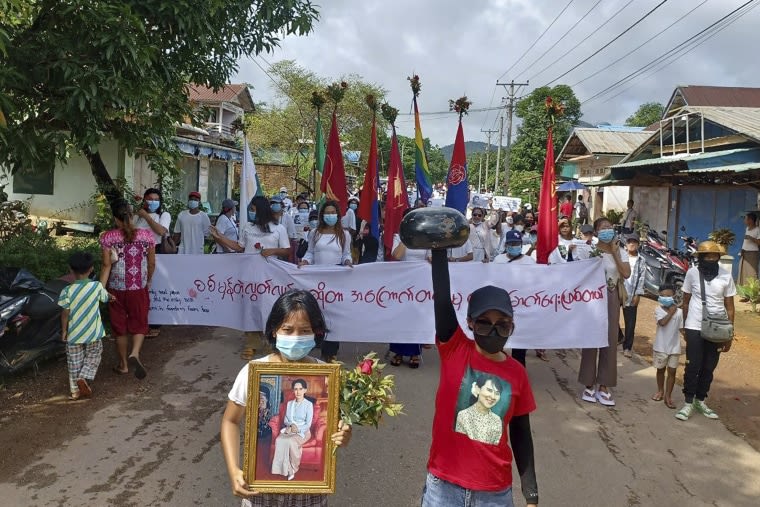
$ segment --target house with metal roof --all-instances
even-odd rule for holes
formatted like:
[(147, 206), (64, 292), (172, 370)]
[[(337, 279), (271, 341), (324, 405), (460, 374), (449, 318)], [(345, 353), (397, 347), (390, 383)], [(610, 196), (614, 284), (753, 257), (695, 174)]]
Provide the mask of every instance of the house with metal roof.
[(610, 185), (595, 187), (589, 186), (608, 176), (610, 171), (609, 167), (619, 162), (653, 134), (639, 127), (600, 125), (596, 127), (576, 127), (566, 141), (556, 160), (561, 169), (563, 176), (575, 179), (593, 189), (582, 193), (589, 208), (591, 219), (599, 217), (609, 209), (625, 209), (629, 194), (629, 187), (617, 187)]
[[(643, 221), (660, 230), (667, 230), (670, 238), (676, 238), (685, 232), (703, 241), (712, 230), (729, 227), (740, 239), (744, 234), (743, 215), (749, 210), (757, 210), (760, 185), (760, 89), (704, 86), (679, 86), (673, 93), (662, 118), (645, 140), (620, 162), (609, 167), (609, 174), (591, 185), (627, 186)], [(742, 243), (737, 240), (728, 252), (736, 258)]]

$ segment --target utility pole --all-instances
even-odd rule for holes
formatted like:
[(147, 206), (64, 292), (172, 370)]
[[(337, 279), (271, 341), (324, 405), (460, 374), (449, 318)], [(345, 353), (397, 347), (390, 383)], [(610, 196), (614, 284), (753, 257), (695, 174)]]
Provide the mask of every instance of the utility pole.
[(481, 186), (482, 170), (482, 153), (480, 153), (479, 156), (479, 164), (478, 183), (478, 194), (480, 191)]
[(497, 193), (500, 162), (501, 160), (501, 150), (503, 142), (503, 135), (504, 119), (503, 115), (500, 115), (499, 142), (497, 150), (497, 161), (495, 169), (495, 173), (494, 194)]
[[(497, 132), (496, 130), (485, 130), (481, 129), (481, 133), (482, 132), (487, 134), (487, 141), (486, 160), (485, 183), (486, 191), (487, 193), (488, 181), (488, 174), (490, 159), (491, 135)], [(478, 192), (482, 191), (479, 187)]]
[(521, 83), (515, 83), (513, 79), (510, 83), (502, 83), (497, 81), (497, 85), (503, 86), (508, 90), (508, 94), (506, 106), (507, 110), (507, 149), (505, 157), (505, 172), (504, 176), (505, 186), (505, 195), (509, 194), (510, 165), (513, 117), (516, 105), (516, 93), (521, 87), (529, 85), (529, 82)]

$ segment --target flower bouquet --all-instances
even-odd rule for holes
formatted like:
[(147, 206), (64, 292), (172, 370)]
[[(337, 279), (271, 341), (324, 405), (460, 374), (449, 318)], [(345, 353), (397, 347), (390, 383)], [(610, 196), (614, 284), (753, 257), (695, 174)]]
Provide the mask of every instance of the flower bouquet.
[(348, 425), (373, 426), (377, 428), (383, 414), (393, 417), (403, 413), (403, 405), (396, 402), (393, 389), (395, 385), (394, 375), (383, 375), (382, 370), (386, 365), (379, 362), (376, 352), (372, 352), (363, 357), (355, 368), (349, 370), (343, 369), (340, 375), (340, 416), (343, 422)]

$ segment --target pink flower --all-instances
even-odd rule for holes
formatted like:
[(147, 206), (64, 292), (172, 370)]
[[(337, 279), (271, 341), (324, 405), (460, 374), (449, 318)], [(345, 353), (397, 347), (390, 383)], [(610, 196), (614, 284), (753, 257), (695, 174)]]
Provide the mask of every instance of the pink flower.
[(255, 242), (254, 248), (258, 250), (259, 250), (263, 249), (262, 245), (258, 242), (256, 244)]
[(374, 363), (371, 359), (365, 359), (365, 360), (358, 364), (359, 371), (363, 374), (368, 375), (372, 374), (373, 367)]

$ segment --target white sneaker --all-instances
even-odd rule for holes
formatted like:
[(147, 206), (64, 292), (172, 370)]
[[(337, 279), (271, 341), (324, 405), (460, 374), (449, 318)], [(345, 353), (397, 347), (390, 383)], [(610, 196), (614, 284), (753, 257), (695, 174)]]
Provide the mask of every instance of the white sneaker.
[(694, 407), (697, 411), (701, 413), (706, 417), (710, 419), (718, 419), (719, 417), (717, 413), (708, 407), (703, 400), (694, 399)]
[(632, 351), (630, 350), (624, 350), (623, 355), (627, 358), (631, 358), (632, 356)]
[(593, 389), (589, 389), (587, 388), (583, 390), (582, 397), (581, 395), (582, 400), (592, 403), (596, 403), (597, 402), (596, 395), (596, 391)]
[(694, 410), (694, 403), (687, 403), (674, 415), (678, 419), (684, 421), (688, 420), (692, 414)]
[(596, 396), (599, 403), (605, 406), (615, 406), (615, 401), (613, 398), (611, 393), (599, 390), (596, 392)]

